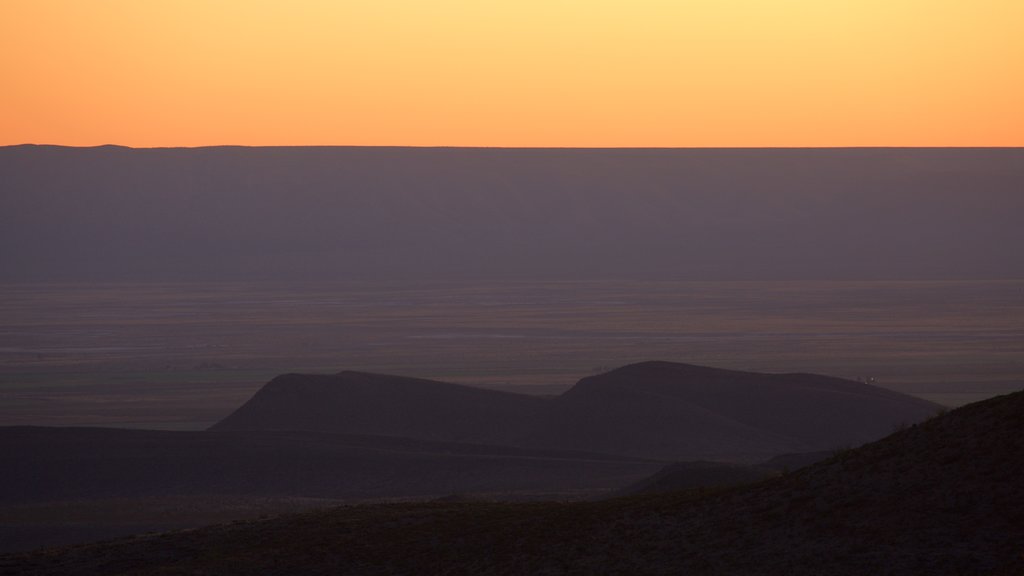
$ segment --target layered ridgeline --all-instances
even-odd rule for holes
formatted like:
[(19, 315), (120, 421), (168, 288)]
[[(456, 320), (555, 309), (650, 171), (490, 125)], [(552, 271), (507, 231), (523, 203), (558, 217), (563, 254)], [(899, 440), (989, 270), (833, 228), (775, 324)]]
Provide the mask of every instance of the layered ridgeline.
[(0, 558), (0, 565), (13, 574), (291, 574), (656, 574), (843, 575), (1018, 575), (1024, 572), (1021, 544), (1024, 540), (1024, 393), (1016, 393), (960, 408), (860, 448), (841, 452), (823, 462), (756, 485), (704, 495), (692, 492), (573, 504), (416, 504), (352, 507), (252, 522)]
[(250, 517), (261, 513), (366, 499), (450, 497), (499, 500), (594, 497), (627, 491), (656, 492), (680, 487), (730, 485), (753, 480), (818, 459), (821, 455), (791, 456), (756, 467), (717, 463), (695, 463), (672, 465), (645, 483), (670, 461), (707, 460), (755, 463), (782, 454), (853, 446), (935, 413), (934, 404), (855, 382), (818, 376), (757, 374), (649, 361), (584, 379), (562, 396), (548, 398), (507, 393), (420, 379), (349, 372), (320, 376), (286, 375), (275, 378), (237, 411), (206, 432), (24, 427), (0, 427), (0, 550), (13, 550)]
[(1017, 249), (1024, 241), (1018, 215), (1024, 212), (1024, 149), (517, 149), (332, 147), (151, 149), (0, 146), (0, 281), (85, 280), (364, 280), (643, 279), (708, 280), (745, 279), (990, 279), (1024, 277), (1024, 262)]
[(819, 451), (858, 445), (883, 436), (899, 426), (919, 421), (937, 412), (936, 404), (859, 382), (807, 374), (760, 374), (665, 362), (644, 362), (583, 379), (560, 397), (546, 399), (425, 380), (351, 372), (327, 376), (286, 375), (274, 379), (238, 410), (211, 428), (216, 431), (311, 431), (408, 437), (427, 440), (507, 444), (517, 446), (592, 452), (671, 460), (730, 460), (755, 462), (781, 454)]

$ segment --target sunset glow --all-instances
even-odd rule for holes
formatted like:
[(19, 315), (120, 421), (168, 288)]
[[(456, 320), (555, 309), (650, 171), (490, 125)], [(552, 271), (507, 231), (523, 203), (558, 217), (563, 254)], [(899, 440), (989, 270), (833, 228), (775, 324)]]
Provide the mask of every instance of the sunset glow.
[(609, 147), (778, 146), (1024, 146), (1024, 3), (1017, 0), (530, 0), (485, 3), (478, 0), (94, 0), (4, 0), (0, 5), (0, 144), (41, 143), (75, 145), (119, 144), (132, 146), (273, 145), (550, 146)]

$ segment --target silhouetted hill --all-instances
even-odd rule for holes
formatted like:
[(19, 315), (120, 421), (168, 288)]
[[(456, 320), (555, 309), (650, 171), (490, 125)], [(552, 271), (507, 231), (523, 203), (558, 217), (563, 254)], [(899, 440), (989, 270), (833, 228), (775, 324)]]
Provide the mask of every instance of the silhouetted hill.
[(1024, 391), (970, 405), (783, 477), (703, 497), (691, 492), (589, 503), (479, 504), (442, 503), (352, 507), (173, 534), (150, 536), (39, 553), (1, 557), (0, 563), (10, 574), (287, 574), (582, 574), (605, 573), (651, 574), (840, 575), (1016, 575), (1024, 572), (1021, 544), (1024, 540)]
[(823, 450), (856, 445), (882, 437), (900, 424), (919, 421), (934, 414), (939, 407), (933, 403), (867, 384), (836, 378), (807, 374), (760, 374), (665, 362), (644, 362), (583, 379), (556, 401), (547, 418), (545, 428), (539, 435), (543, 445), (681, 460), (701, 459), (758, 461), (779, 454)]
[(215, 430), (304, 430), (406, 437), (418, 439), (493, 444), (513, 444), (519, 442), (535, 425), (535, 421), (548, 402), (543, 398), (420, 379), (346, 371), (335, 375), (305, 375), (291, 374), (277, 377), (263, 387), (239, 409), (211, 428)]
[(231, 416), (214, 426), (214, 430), (308, 430), (398, 436), (429, 440), (508, 444), (538, 448), (618, 454), (666, 460), (736, 460), (755, 462), (783, 453), (804, 452), (857, 445), (883, 436), (899, 425), (919, 421), (935, 413), (939, 406), (919, 399), (858, 382), (806, 374), (758, 374), (663, 362), (645, 362), (583, 379), (560, 397), (548, 399), (410, 378), (346, 372), (333, 376), (288, 375), (274, 379)]
[(667, 465), (652, 476), (644, 479), (618, 492), (617, 495), (648, 494), (674, 492), (696, 488), (703, 489), (713, 489), (748, 484), (794, 471), (824, 460), (833, 455), (835, 451), (779, 455), (757, 465), (749, 465), (723, 462), (703, 461), (678, 462)]
[(1024, 263), (1016, 248), (1024, 244), (1018, 215), (1024, 212), (1024, 149), (600, 149), (359, 148), (355, 147), (140, 149), (104, 147), (0, 146), (0, 281), (153, 280), (454, 280), (655, 278), (689, 280), (766, 279), (983, 279), (1024, 277)]

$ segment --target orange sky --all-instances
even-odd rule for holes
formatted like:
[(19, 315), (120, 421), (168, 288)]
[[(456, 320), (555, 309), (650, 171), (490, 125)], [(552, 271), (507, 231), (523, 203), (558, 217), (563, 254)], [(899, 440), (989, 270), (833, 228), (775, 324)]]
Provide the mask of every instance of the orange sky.
[(628, 146), (1024, 146), (1024, 0), (69, 0), (0, 0), (0, 144), (45, 143), (74, 145), (191, 146), (222, 144), (273, 145)]

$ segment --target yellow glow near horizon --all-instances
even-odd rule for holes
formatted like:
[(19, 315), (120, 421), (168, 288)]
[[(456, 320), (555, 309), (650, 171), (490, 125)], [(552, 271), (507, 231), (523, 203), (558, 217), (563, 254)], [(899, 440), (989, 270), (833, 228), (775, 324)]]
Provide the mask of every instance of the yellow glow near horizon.
[(134, 146), (264, 145), (639, 146), (1024, 146), (1024, 2), (1017, 0), (427, 0), (0, 0), (0, 144), (35, 143), (86, 145), (113, 143)]

